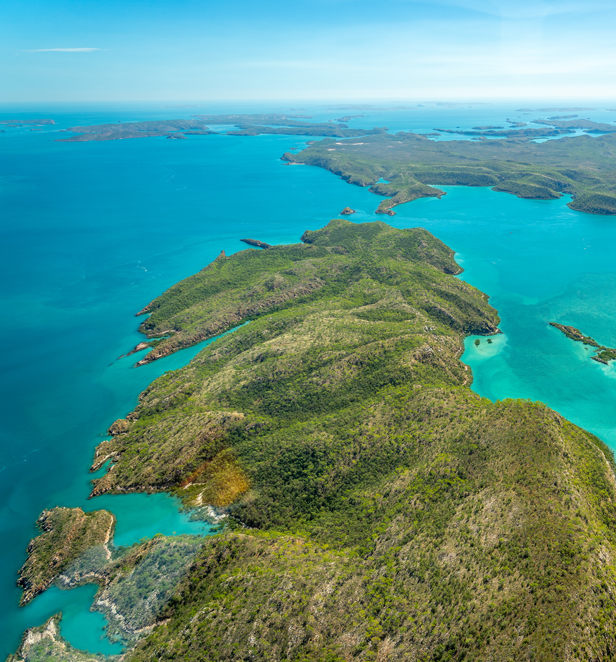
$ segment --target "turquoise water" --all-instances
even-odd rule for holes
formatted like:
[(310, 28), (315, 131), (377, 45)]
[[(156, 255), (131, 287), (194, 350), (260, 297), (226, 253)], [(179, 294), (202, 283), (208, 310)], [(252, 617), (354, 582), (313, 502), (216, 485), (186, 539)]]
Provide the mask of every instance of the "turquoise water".
[(604, 366), (591, 360), (583, 346), (570, 340), (547, 323), (554, 321), (578, 327), (604, 345), (616, 347), (616, 265), (612, 249), (616, 241), (616, 218), (583, 214), (568, 209), (565, 199), (554, 201), (529, 201), (483, 189), (443, 187), (449, 193), (443, 199), (424, 199), (396, 209), (398, 213), (393, 222), (402, 227), (417, 225), (425, 227), (457, 251), (457, 260), (465, 269), (462, 278), (490, 295), (492, 304), (501, 314), (503, 336), (488, 344), (484, 338), (476, 348), (473, 338), (467, 338), (463, 360), (473, 368), (475, 391), (493, 400), (509, 397), (528, 398), (545, 402), (574, 422), (597, 434), (612, 447), (616, 449), (616, 365)]
[[(202, 268), (224, 249), (228, 254), (246, 247), (238, 239), (248, 236), (272, 243), (296, 241), (306, 229), (318, 229), (347, 205), (358, 211), (352, 221), (373, 221), (379, 198), (320, 169), (282, 164), (280, 155), (308, 139), (284, 136), (238, 137), (206, 136), (177, 141), (154, 139), (68, 144), (56, 143), (57, 129), (78, 124), (170, 117), (170, 110), (147, 108), (56, 108), (0, 109), (4, 117), (54, 117), (59, 125), (36, 132), (16, 128), (0, 134), (0, 268), (1, 340), (0, 524), (0, 658), (14, 650), (25, 627), (39, 624), (60, 609), (66, 615), (61, 630), (75, 646), (109, 652), (111, 644), (101, 640), (103, 617), (89, 612), (94, 586), (71, 591), (50, 590), (20, 610), (15, 579), (40, 510), (56, 505), (109, 508), (119, 519), (114, 543), (122, 546), (159, 533), (205, 532), (178, 510), (176, 501), (165, 495), (104, 496), (88, 501), (92, 452), (113, 420), (124, 416), (136, 405), (138, 393), (162, 372), (182, 366), (199, 351), (196, 347), (135, 370), (136, 356), (117, 359), (142, 339), (134, 313), (167, 287)], [(399, 207), (388, 222), (401, 227), (424, 226), (456, 250), (465, 271), (462, 277), (491, 295), (501, 315), (503, 335), (476, 348), (470, 339), (464, 358), (474, 369), (474, 389), (489, 398), (526, 397), (542, 400), (616, 447), (614, 427), (615, 371), (588, 360), (582, 347), (548, 326), (548, 320), (574, 324), (606, 345), (616, 346), (616, 269), (610, 260), (616, 233), (616, 219), (584, 215), (567, 209), (565, 201), (525, 201), (489, 190), (445, 187), (448, 193), (442, 200), (425, 199)], [(510, 108), (448, 110), (431, 108), (414, 112), (377, 113), (349, 123), (353, 126), (387, 125), (393, 130), (497, 124), (515, 115)], [(320, 109), (307, 113), (326, 120), (346, 113)], [(202, 111), (260, 112), (263, 108), (226, 107)]]

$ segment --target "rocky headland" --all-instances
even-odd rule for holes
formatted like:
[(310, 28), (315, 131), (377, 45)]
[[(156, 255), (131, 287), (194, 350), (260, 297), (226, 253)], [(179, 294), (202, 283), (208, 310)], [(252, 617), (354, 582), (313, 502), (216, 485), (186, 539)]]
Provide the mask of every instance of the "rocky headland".
[(265, 242), (258, 240), (246, 238), (244, 239), (240, 239), (240, 241), (254, 247), (263, 249), (267, 249), (271, 248), (271, 245)]

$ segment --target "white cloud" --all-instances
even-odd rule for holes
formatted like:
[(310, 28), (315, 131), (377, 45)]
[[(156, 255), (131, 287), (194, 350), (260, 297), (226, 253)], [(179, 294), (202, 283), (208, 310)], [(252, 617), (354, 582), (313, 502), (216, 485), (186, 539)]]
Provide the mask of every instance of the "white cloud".
[(90, 48), (86, 47), (87, 48), (60, 48), (38, 49), (31, 49), (24, 52), (89, 52), (105, 50), (107, 49), (94, 48)]

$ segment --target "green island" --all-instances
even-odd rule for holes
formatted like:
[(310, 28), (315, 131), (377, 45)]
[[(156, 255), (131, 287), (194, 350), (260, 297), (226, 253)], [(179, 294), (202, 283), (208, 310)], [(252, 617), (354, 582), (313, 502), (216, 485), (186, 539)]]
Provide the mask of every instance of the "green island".
[(0, 125), (15, 127), (26, 126), (36, 126), (55, 125), (55, 121), (52, 119), (17, 119), (15, 120), (0, 120)]
[(592, 347), (596, 350), (596, 354), (589, 358), (603, 364), (607, 365), (609, 361), (616, 360), (616, 349), (600, 345), (592, 337), (584, 335), (580, 330), (574, 327), (553, 322), (548, 323), (562, 332), (566, 336), (574, 341), (581, 342), (585, 345)]
[(536, 119), (532, 121), (536, 124), (548, 124), (557, 128), (558, 130), (566, 132), (573, 130), (580, 129), (588, 132), (603, 133), (611, 133), (616, 132), (616, 126), (612, 124), (602, 123), (584, 119), (572, 119), (564, 121), (553, 117), (554, 118), (542, 119)]
[(480, 138), (519, 138), (534, 139), (556, 137), (571, 132), (567, 129), (561, 129), (553, 127), (549, 128), (520, 128), (510, 127), (502, 129), (476, 130), (449, 129), (439, 128), (434, 130), (440, 133), (462, 135)]
[[(461, 271), (448, 247), (422, 228), (397, 230), (381, 222), (358, 224), (336, 219), (322, 229), (304, 233), (302, 243), (222, 255), (203, 270), (169, 289), (145, 308), (144, 332), (168, 335), (150, 353), (154, 358), (235, 328), (204, 348), (186, 367), (163, 374), (141, 394), (137, 408), (110, 428), (111, 438), (97, 448), (94, 467), (107, 466), (104, 476), (93, 481), (93, 494), (172, 490), (198, 516), (219, 522), (220, 532), (208, 537), (160, 537), (102, 555), (100, 540), (64, 567), (58, 586), (96, 580), (100, 587), (94, 606), (110, 616), (110, 634), (128, 642), (124, 662), (283, 660), (330, 662), (404, 660), (423, 662), (611, 659), (616, 651), (616, 491), (614, 456), (603, 442), (540, 403), (519, 400), (489, 401), (471, 391), (472, 372), (460, 361), (465, 336), (498, 334), (499, 317), (484, 294), (454, 276)], [(58, 640), (57, 617), (27, 633), (16, 660), (96, 660)], [(28, 561), (38, 567), (36, 538)]]
[(377, 213), (393, 214), (393, 207), (422, 197), (441, 197), (445, 192), (435, 187), (442, 185), (484, 186), (524, 198), (548, 200), (571, 194), (570, 208), (592, 214), (616, 214), (616, 134), (593, 137), (584, 135), (537, 143), (524, 139), (471, 141), (467, 140), (436, 142), (417, 134), (401, 132), (395, 135), (385, 134), (365, 137), (361, 143), (321, 140), (296, 153), (287, 152), (281, 158), (287, 162), (317, 166), (328, 170), (352, 184), (367, 187), (376, 194), (388, 197), (378, 206)]
[(323, 123), (312, 123), (290, 118), (303, 116), (289, 116), (277, 114), (256, 114), (252, 115), (197, 115), (193, 120), (174, 120), (150, 121), (70, 127), (64, 131), (78, 134), (68, 138), (58, 139), (58, 142), (77, 142), (104, 141), (151, 137), (162, 137), (181, 139), (186, 136), (219, 134), (210, 130), (208, 125), (233, 124), (237, 130), (226, 131), (226, 135), (245, 136), (254, 136), (266, 134), (319, 136), (324, 137), (359, 137), (387, 132), (387, 128), (361, 129), (351, 129), (345, 124)]
[(284, 135), (299, 135), (346, 138), (347, 137), (359, 137), (371, 135), (376, 135), (387, 132), (387, 127), (368, 129), (355, 129), (349, 128), (342, 124), (315, 124), (317, 123), (299, 127), (273, 127), (254, 125), (239, 125), (239, 130), (227, 131), (225, 135), (240, 136), (253, 136), (269, 134)]
[(202, 121), (194, 120), (166, 120), (162, 121), (154, 121), (132, 122), (86, 126), (73, 126), (64, 131), (79, 134), (66, 138), (57, 140), (57, 142), (73, 142), (106, 141), (148, 137), (181, 136), (175, 132), (182, 131), (195, 132), (199, 135), (213, 134)]

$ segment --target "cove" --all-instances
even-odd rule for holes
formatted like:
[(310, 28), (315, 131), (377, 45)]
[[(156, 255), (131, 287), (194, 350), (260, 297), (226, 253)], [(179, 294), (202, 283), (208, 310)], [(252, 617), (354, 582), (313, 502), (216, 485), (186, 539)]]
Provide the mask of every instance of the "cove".
[(616, 218), (583, 214), (569, 209), (566, 198), (549, 201), (523, 200), (487, 189), (443, 187), (448, 193), (441, 200), (423, 199), (395, 208), (398, 213), (391, 223), (400, 227), (423, 226), (457, 251), (457, 260), (465, 270), (460, 277), (490, 295), (490, 302), (500, 312), (503, 335), (496, 337), (491, 344), (481, 337), (479, 346), (474, 345), (475, 337), (467, 338), (462, 360), (473, 369), (473, 390), (493, 400), (507, 398), (527, 398), (545, 403), (575, 423), (596, 434), (616, 450), (616, 365), (603, 366), (589, 359), (589, 352), (547, 324), (552, 321), (573, 325), (607, 345), (616, 342), (616, 266), (611, 248), (616, 240)]

